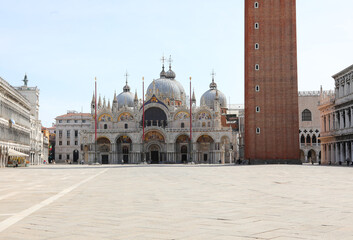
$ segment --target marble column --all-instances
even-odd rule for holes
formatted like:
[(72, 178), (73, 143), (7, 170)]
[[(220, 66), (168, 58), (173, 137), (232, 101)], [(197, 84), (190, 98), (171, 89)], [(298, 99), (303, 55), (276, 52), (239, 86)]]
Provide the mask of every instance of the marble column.
[(322, 158), (323, 162), (327, 163), (325, 162), (327, 162), (326, 155), (326, 144), (322, 144)]
[(335, 161), (335, 144), (331, 143), (333, 144), (329, 144), (331, 145), (331, 163), (334, 163)]
[[(350, 110), (350, 114), (351, 118), (349, 119), (351, 119), (350, 123), (350, 127), (353, 127), (353, 109), (351, 106)], [(352, 85), (353, 87), (353, 84), (351, 84)]]
[(349, 149), (350, 145), (349, 147), (349, 142), (347, 142), (349, 141), (345, 142), (345, 151), (346, 149), (345, 153), (346, 151), (345, 158), (344, 160), (347, 161), (345, 160), (350, 159), (350, 153)]
[(335, 163), (338, 164), (340, 158), (339, 143), (335, 143), (335, 151), (336, 155), (335, 159)]
[(346, 109), (344, 110), (345, 114), (345, 128), (349, 128), (350, 124), (349, 117), (349, 109)]
[(340, 160), (342, 164), (344, 161), (344, 153), (345, 155), (344, 148), (344, 144), (342, 141), (340, 144)]
[(351, 147), (350, 160), (353, 161), (353, 141), (350, 142)]

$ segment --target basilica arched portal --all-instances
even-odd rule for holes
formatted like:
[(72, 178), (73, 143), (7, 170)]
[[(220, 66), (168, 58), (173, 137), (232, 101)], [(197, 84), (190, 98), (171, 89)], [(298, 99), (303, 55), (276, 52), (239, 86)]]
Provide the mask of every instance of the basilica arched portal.
[(151, 130), (145, 134), (146, 152), (146, 158), (148, 162), (155, 164), (157, 164), (164, 161), (165, 156), (164, 158), (165, 153), (164, 148), (165, 150), (165, 138), (163, 134), (160, 131), (156, 130)]
[(105, 137), (101, 137), (97, 139), (98, 154), (100, 155), (101, 163), (104, 164), (109, 164), (109, 153), (111, 149), (111, 143), (109, 139)]
[(175, 143), (177, 156), (177, 161), (182, 163), (186, 163), (187, 161), (188, 148), (190, 143), (190, 141), (189, 136), (183, 134), (183, 135), (178, 136), (178, 137), (176, 140), (176, 145)]
[(117, 138), (116, 143), (116, 151), (118, 155), (118, 162), (121, 163), (126, 164), (130, 162), (130, 158), (129, 156), (132, 149), (132, 141), (130, 137), (125, 135), (124, 135)]
[(215, 163), (215, 161), (214, 157), (212, 153), (214, 149), (214, 142), (213, 138), (208, 135), (201, 135), (197, 140), (197, 153), (198, 151), (197, 157), (198, 157), (197, 161), (200, 163)]

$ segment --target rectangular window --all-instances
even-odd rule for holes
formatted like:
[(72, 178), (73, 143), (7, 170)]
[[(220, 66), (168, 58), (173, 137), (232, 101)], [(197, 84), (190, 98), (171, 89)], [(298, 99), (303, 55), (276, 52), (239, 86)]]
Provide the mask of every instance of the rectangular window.
[(75, 138), (79, 137), (78, 136), (78, 130), (75, 130)]
[(125, 124), (125, 129), (128, 129), (128, 124)]
[(67, 145), (69, 146), (70, 145), (70, 141), (67, 141)]
[(67, 159), (70, 159), (70, 155), (68, 153), (67, 155)]
[(254, 25), (255, 29), (259, 29), (259, 23), (256, 22)]
[(62, 120), (59, 120), (59, 123), (62, 123)]
[(78, 145), (78, 141), (75, 141), (75, 145)]
[(259, 48), (259, 43), (255, 43), (255, 50), (258, 50)]
[(86, 121), (87, 120), (82, 120), (82, 123), (85, 123)]
[(62, 158), (62, 155), (60, 153), (59, 155), (59, 160), (63, 159)]
[(70, 120), (67, 120), (67, 123), (70, 123)]
[(67, 130), (67, 138), (70, 138), (70, 130)]
[(260, 134), (260, 128), (256, 128), (256, 134)]
[(62, 145), (62, 141), (59, 141), (59, 145)]
[(75, 123), (78, 123), (78, 120), (74, 120)]
[(255, 64), (255, 70), (258, 71), (259, 69), (259, 64)]
[(59, 130), (59, 138), (62, 138), (62, 130)]

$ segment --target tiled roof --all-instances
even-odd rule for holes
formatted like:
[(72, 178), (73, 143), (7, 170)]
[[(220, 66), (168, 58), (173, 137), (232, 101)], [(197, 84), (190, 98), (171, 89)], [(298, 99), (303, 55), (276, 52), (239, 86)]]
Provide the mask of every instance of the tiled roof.
[(56, 119), (61, 118), (73, 117), (78, 116), (85, 117), (89, 117), (93, 116), (89, 113), (69, 113), (67, 114), (61, 115), (56, 117)]

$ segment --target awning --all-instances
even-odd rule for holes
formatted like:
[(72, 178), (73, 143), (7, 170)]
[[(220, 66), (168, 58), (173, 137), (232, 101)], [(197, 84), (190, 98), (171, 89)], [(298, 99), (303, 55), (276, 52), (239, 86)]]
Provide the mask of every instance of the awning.
[(22, 156), (26, 157), (29, 156), (29, 155), (19, 152), (13, 149), (9, 149), (8, 151), (8, 155), (11, 156)]

